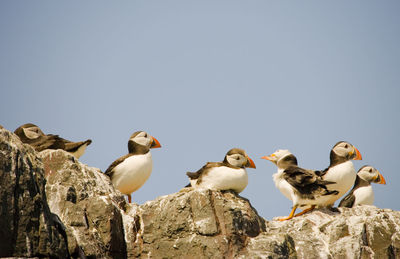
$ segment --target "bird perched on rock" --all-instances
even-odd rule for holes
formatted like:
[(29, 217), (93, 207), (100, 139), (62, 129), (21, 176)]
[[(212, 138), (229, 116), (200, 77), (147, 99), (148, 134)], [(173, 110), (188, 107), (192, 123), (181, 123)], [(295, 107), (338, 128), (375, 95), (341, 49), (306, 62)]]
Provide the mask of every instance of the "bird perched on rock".
[[(333, 182), (323, 180), (320, 176), (320, 171), (316, 171), (305, 169), (298, 167), (297, 159), (289, 150), (279, 150), (268, 156), (264, 156), (261, 158), (271, 161), (278, 167), (278, 171), (273, 175), (273, 179), (276, 186), (281, 192), (282, 194), (293, 202), (292, 210), (288, 217), (278, 220), (283, 221), (303, 214), (314, 209), (315, 207), (325, 203), (329, 198), (329, 196), (337, 194), (337, 191), (333, 190), (328, 190), (326, 186), (333, 184)], [(303, 211), (295, 215), (295, 212), (298, 207), (303, 208)]]
[(42, 130), (36, 125), (31, 123), (27, 123), (17, 128), (14, 132), (20, 139), (24, 143), (31, 145), (35, 150), (39, 152), (48, 149), (62, 149), (70, 153), (77, 158), (79, 158), (83, 155), (85, 151), (87, 146), (91, 144), (92, 140), (89, 139), (85, 141), (73, 142), (62, 138), (57, 135), (49, 134), (44, 134)]
[(354, 168), (353, 164), (351, 160), (361, 160), (362, 157), (359, 151), (353, 145), (349, 143), (344, 141), (340, 141), (331, 149), (330, 156), (330, 163), (329, 167), (324, 170), (321, 174), (323, 180), (335, 183), (328, 186), (328, 190), (334, 190), (338, 191), (338, 195), (331, 195), (329, 199), (324, 206), (327, 207), (332, 207), (334, 204), (334, 202), (344, 195), (354, 184), (356, 177), (356, 172)]
[(374, 199), (374, 195), (371, 183), (372, 182), (380, 184), (387, 184), (384, 178), (379, 171), (375, 168), (367, 165), (360, 168), (357, 174), (354, 186), (350, 193), (343, 198), (339, 204), (339, 207), (346, 207), (350, 208), (354, 207), (358, 205), (373, 205)]
[(147, 133), (143, 131), (138, 131), (132, 134), (128, 142), (128, 149), (129, 153), (119, 158), (112, 163), (104, 173), (109, 176), (114, 186), (122, 193), (128, 195), (128, 200), (131, 204), (131, 193), (139, 189), (147, 180), (151, 174), (153, 165), (152, 158), (150, 151), (151, 148), (160, 148), (161, 146), (158, 140)]
[(252, 159), (248, 157), (248, 156), (244, 150), (237, 148), (233, 148), (227, 152), (223, 161), (221, 162), (209, 162), (196, 172), (187, 172), (187, 176), (189, 177), (192, 187), (197, 188), (201, 188), (217, 190), (232, 190), (238, 193), (242, 192), (246, 187), (248, 183), (248, 176), (245, 168), (256, 168), (256, 167)]

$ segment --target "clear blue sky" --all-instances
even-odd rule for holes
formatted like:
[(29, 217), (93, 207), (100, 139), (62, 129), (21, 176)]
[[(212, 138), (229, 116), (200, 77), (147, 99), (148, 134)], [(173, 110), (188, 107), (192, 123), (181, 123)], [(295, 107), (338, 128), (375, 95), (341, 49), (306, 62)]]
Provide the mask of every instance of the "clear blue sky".
[(275, 188), (271, 175), (277, 171), (273, 164), (259, 158), (281, 148), (292, 150), (303, 168), (322, 169), (328, 166), (330, 149), (338, 140), (347, 140), (359, 149), (365, 159), (354, 162), (356, 170), (366, 163), (375, 166), (387, 180), (387, 186), (375, 185), (375, 204), (379, 207), (400, 210), (399, 134), (400, 130), (400, 1), (394, 1), (193, 1), (4, 1), (0, 1), (0, 85), (1, 89), (0, 124), (11, 131), (27, 122), (35, 123), (46, 133), (53, 133), (74, 141), (90, 138), (94, 140), (80, 160), (85, 164), (105, 170), (116, 158), (127, 153), (127, 140), (135, 130), (145, 130), (157, 138), (164, 147), (152, 151), (154, 166), (150, 179), (132, 198), (139, 203), (179, 191), (188, 181), (185, 172), (198, 170), (206, 161), (220, 161), (231, 147), (242, 147), (256, 163), (257, 169), (248, 169), (249, 185), (241, 195), (248, 198), (261, 215), (268, 219), (289, 214), (292, 204)]

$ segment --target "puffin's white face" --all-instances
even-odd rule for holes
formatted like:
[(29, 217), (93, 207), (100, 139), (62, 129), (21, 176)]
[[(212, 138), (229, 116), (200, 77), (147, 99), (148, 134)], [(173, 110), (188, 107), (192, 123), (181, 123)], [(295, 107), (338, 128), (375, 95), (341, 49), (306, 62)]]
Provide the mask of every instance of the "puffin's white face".
[(352, 154), (354, 152), (354, 148), (350, 143), (346, 142), (341, 142), (333, 148), (333, 150), (338, 156), (342, 157), (346, 157), (349, 155), (347, 154)]
[(228, 163), (234, 166), (239, 167), (244, 167), (248, 162), (248, 161), (247, 157), (246, 157), (241, 154), (234, 153), (236, 154), (227, 155), (227, 159)]
[(357, 148), (355, 148), (352, 144), (343, 141), (336, 144), (332, 150), (337, 156), (342, 157), (349, 159), (358, 160), (362, 160), (362, 157), (360, 153)]
[(279, 163), (277, 162), (287, 156), (293, 154), (288, 150), (277, 150), (272, 154), (268, 156), (263, 156), (262, 159), (265, 159), (270, 161), (276, 164)]
[(40, 136), (44, 136), (44, 134), (39, 127), (35, 126), (30, 126), (32, 127), (23, 128), (24, 133), (26, 137), (33, 140), (39, 138)]
[(140, 145), (145, 146), (149, 148), (151, 147), (153, 141), (150, 135), (145, 132), (141, 131), (143, 132), (141, 132), (132, 138), (130, 139)]
[(384, 178), (383, 177), (377, 169), (371, 166), (365, 166), (361, 168), (360, 169), (357, 174), (358, 174), (359, 177), (369, 182), (374, 182), (382, 184), (384, 184), (386, 183)]

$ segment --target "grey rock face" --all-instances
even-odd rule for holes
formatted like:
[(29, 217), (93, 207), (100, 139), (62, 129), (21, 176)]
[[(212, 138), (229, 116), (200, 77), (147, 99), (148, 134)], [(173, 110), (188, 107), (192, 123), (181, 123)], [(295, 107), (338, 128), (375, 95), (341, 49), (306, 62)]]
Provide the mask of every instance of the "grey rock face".
[[(262, 240), (276, 234), (287, 233), (294, 241), (298, 258), (400, 258), (398, 238), (400, 231), (400, 212), (387, 209), (379, 209), (373, 206), (358, 206), (354, 208), (339, 208), (339, 212), (332, 212), (328, 210), (318, 210), (293, 219), (289, 221), (280, 222), (278, 221), (266, 221), (267, 231), (257, 238)], [(252, 244), (250, 244), (248, 249), (252, 249)]]
[(57, 215), (51, 213), (46, 200), (44, 171), (42, 161), (36, 157), (34, 150), (30, 147), (21, 143), (19, 139), (15, 135), (4, 129), (0, 129), (0, 197), (1, 201), (0, 212), (0, 257), (53, 257), (64, 258), (69, 257), (67, 239), (64, 226), (59, 219)]
[(265, 230), (264, 221), (251, 206), (248, 201), (230, 192), (218, 192), (207, 190), (194, 190), (190, 188), (186, 188), (177, 193), (161, 197), (155, 200), (146, 203), (140, 207), (141, 229), (135, 243), (136, 250), (135, 257), (174, 258), (231, 258), (236, 257), (245, 252), (247, 244), (251, 238), (255, 237)]
[(135, 212), (141, 222), (135, 244), (136, 250), (135, 257), (190, 258), (194, 256), (198, 258), (346, 258), (400, 258), (400, 212), (387, 209), (379, 209), (373, 206), (359, 206), (352, 209), (340, 208), (339, 212), (332, 212), (328, 210), (318, 210), (285, 222), (275, 221), (266, 221), (260, 217), (247, 200), (231, 192), (224, 193), (208, 190), (194, 190), (190, 188), (186, 188), (177, 193), (164, 196), (140, 206), (140, 210)]
[(48, 203), (51, 210), (58, 215), (66, 227), (69, 243), (69, 250), (72, 256), (76, 257), (82, 254), (89, 257), (114, 258), (126, 258), (127, 253), (123, 225), (123, 216), (126, 203), (121, 193), (115, 191), (108, 177), (102, 173), (99, 169), (89, 167), (81, 163), (68, 153), (62, 150), (46, 150), (39, 153), (39, 157), (43, 160), (46, 178), (47, 179), (46, 190)]
[(78, 161), (70, 154), (61, 150), (51, 150), (38, 153), (28, 146), (22, 144), (14, 134), (0, 128), (0, 256), (37, 257), (125, 258), (312, 258), (400, 258), (400, 212), (387, 209), (379, 209), (373, 206), (360, 206), (352, 209), (340, 208), (338, 213), (325, 210), (316, 210), (288, 221), (267, 221), (260, 217), (249, 201), (231, 192), (222, 192), (185, 188), (176, 193), (160, 197), (141, 205), (126, 203), (122, 194), (114, 189), (109, 179), (98, 169), (86, 166)]

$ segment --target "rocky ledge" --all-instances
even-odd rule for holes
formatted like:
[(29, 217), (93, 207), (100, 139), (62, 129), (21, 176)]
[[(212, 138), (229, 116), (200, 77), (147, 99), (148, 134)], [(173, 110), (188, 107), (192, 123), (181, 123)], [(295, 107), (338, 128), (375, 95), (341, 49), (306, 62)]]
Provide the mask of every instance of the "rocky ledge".
[(400, 212), (387, 209), (379, 209), (373, 206), (361, 206), (354, 209), (341, 209), (337, 212), (318, 210), (285, 222), (263, 220), (248, 200), (231, 192), (219, 192), (208, 190), (196, 190), (185, 188), (176, 193), (160, 197), (143, 205), (127, 204), (122, 195), (114, 189), (109, 179), (99, 169), (86, 166), (64, 151), (60, 150), (37, 152), (27, 145), (22, 144), (14, 134), (4, 129), (0, 129), (0, 196), (1, 200), (0, 213), (0, 257), (85, 258), (134, 258), (138, 257), (155, 258), (400, 258)]

